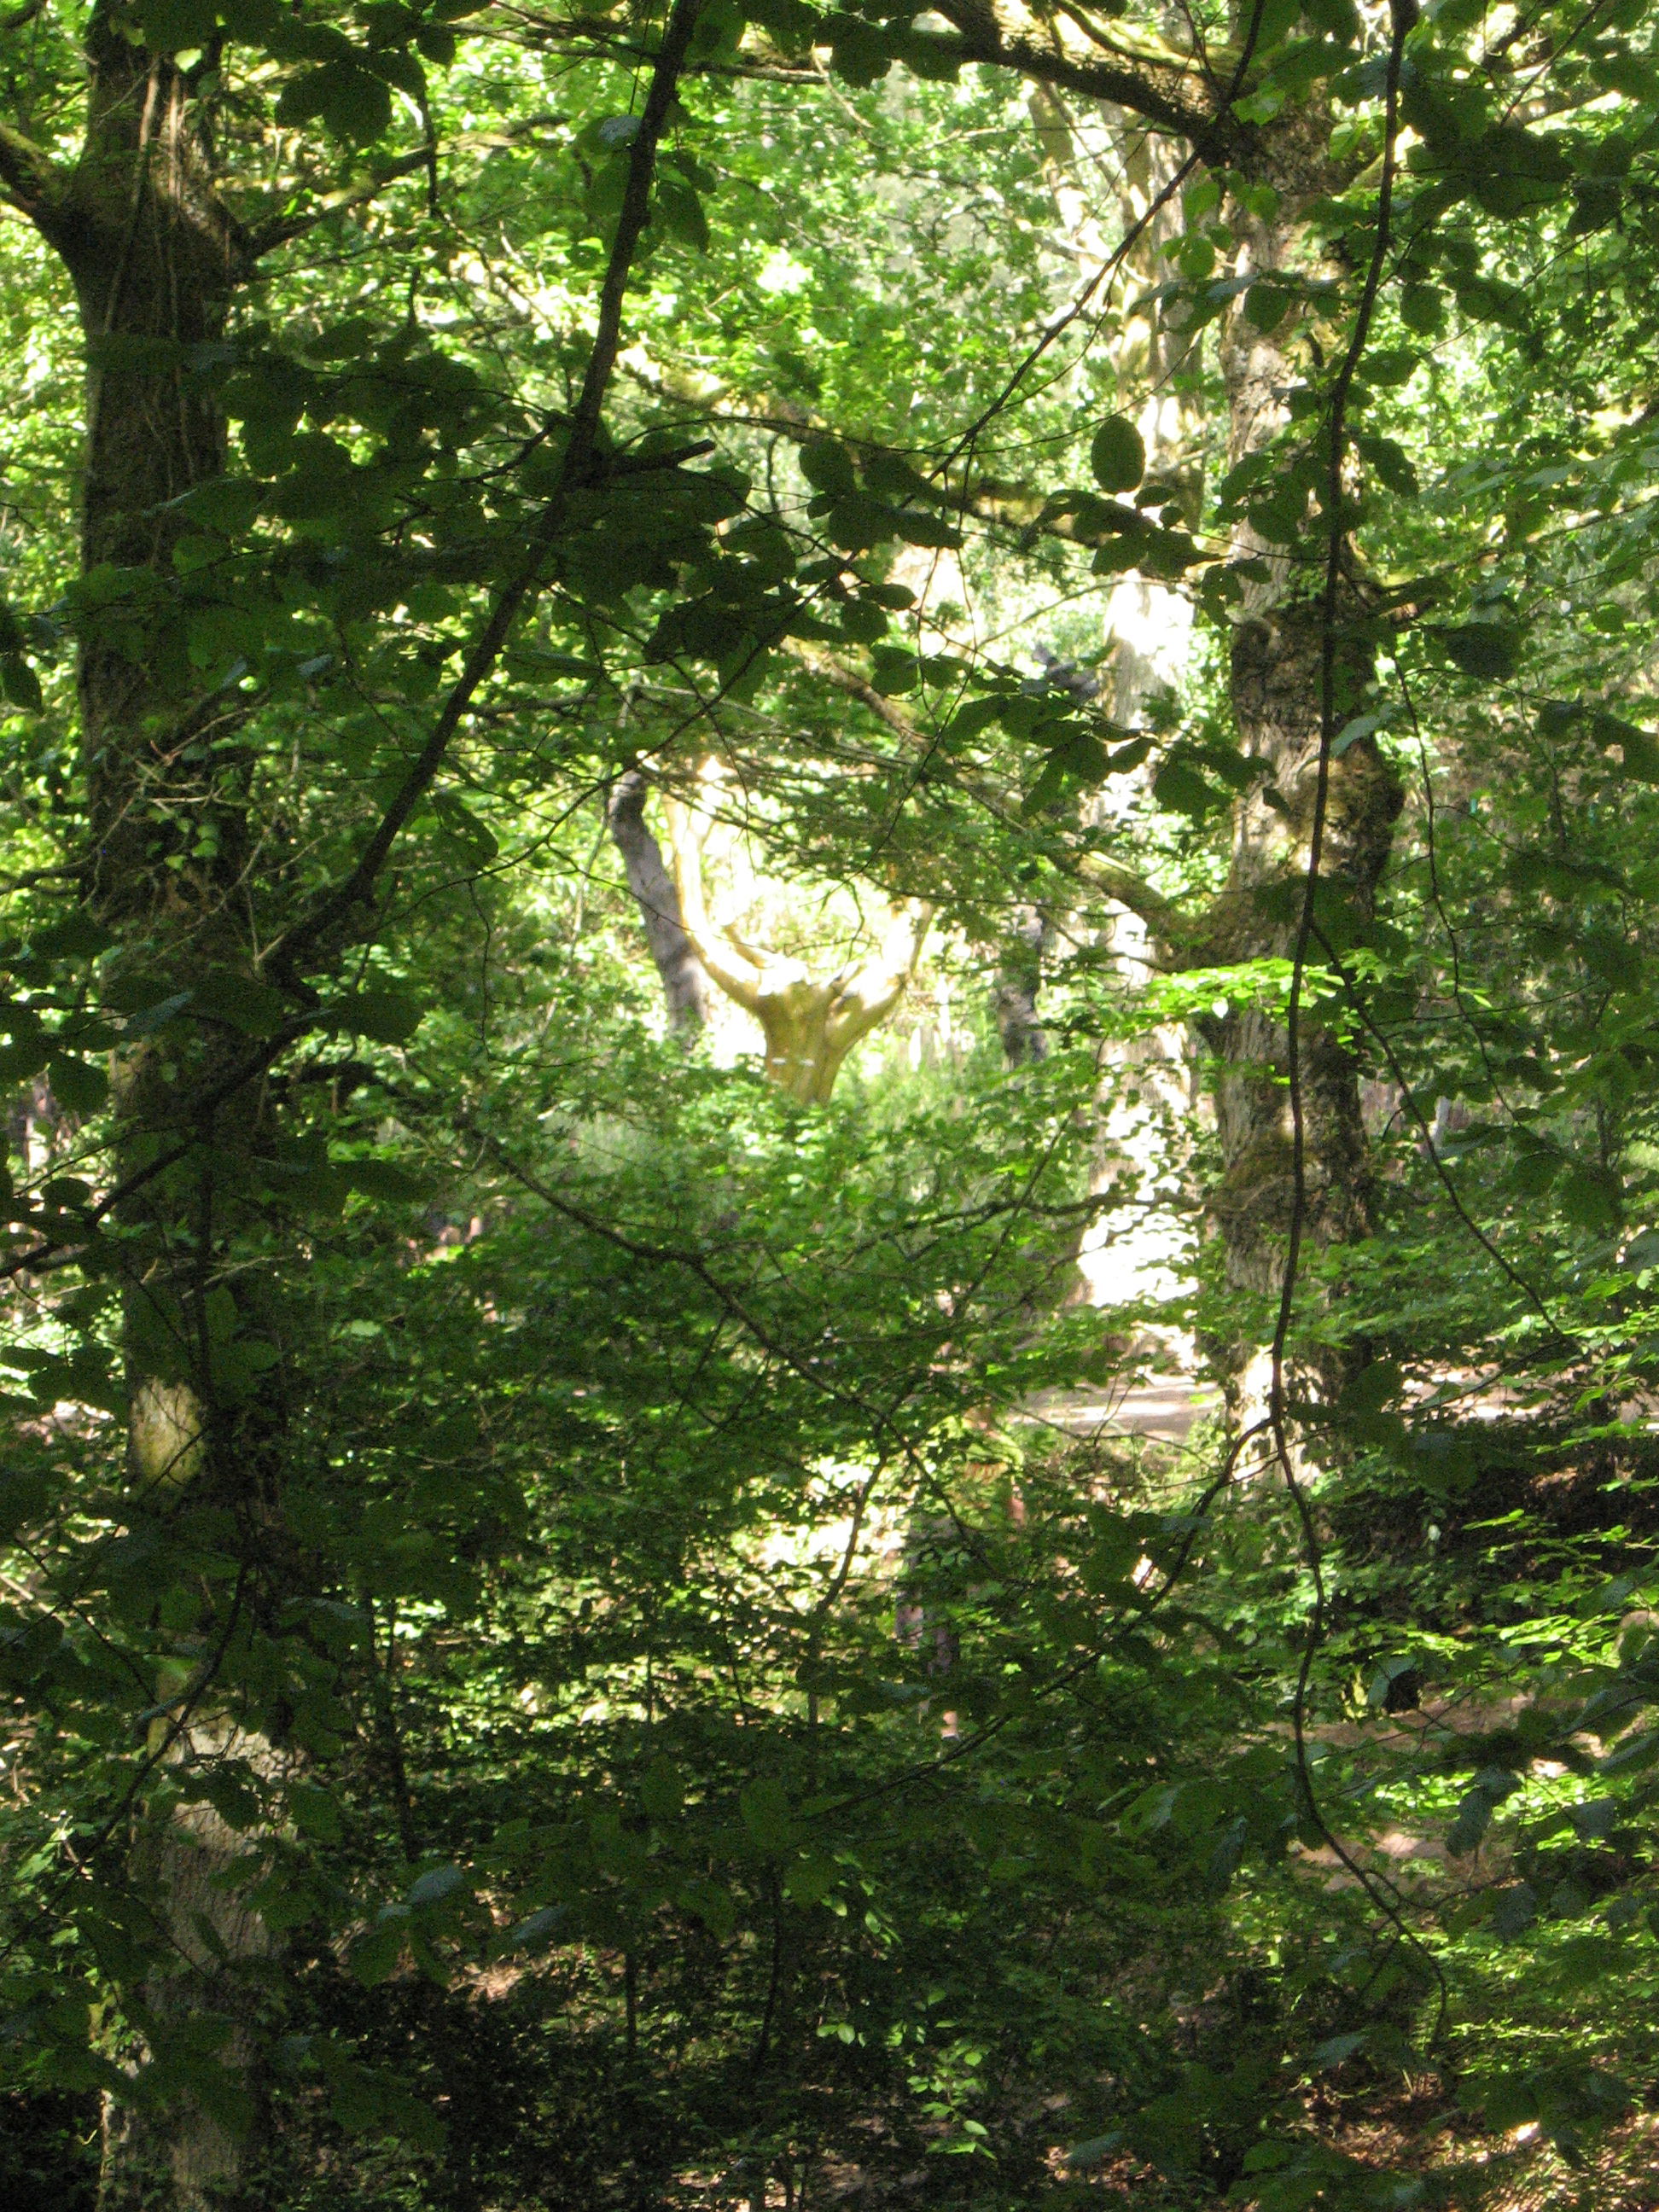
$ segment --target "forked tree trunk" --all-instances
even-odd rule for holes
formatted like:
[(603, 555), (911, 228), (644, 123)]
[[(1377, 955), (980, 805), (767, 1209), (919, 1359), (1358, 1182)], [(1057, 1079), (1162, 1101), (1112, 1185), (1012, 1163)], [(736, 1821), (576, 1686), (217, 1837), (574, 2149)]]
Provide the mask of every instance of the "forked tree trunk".
[[(803, 962), (749, 945), (709, 915), (703, 882), (703, 855), (712, 821), (703, 807), (671, 799), (667, 809), (680, 913), (704, 970), (726, 995), (758, 1021), (766, 1041), (765, 1073), (769, 1080), (799, 1105), (827, 1104), (848, 1052), (895, 1010), (909, 986), (931, 921), (932, 908), (915, 900), (891, 908), (880, 945), (873, 954), (826, 977), (813, 977)], [(702, 773), (706, 790), (719, 787), (719, 767), (710, 762)]]

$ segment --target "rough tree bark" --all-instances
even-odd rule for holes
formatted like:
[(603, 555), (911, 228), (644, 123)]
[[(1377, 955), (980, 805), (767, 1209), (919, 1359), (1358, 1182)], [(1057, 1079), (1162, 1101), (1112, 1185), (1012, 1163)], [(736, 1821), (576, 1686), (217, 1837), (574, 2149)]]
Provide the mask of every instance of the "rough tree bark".
[[(1202, 950), (1209, 960), (1226, 964), (1291, 954), (1297, 918), (1281, 895), (1305, 873), (1320, 744), (1319, 684), (1322, 633), (1318, 608), (1304, 600), (1288, 600), (1250, 615), (1237, 627), (1231, 649), (1231, 696), (1245, 748), (1269, 764), (1282, 809), (1271, 806), (1259, 789), (1239, 805), (1228, 885), (1206, 921)], [(1203, 1017), (1195, 1026), (1218, 1064), (1214, 1091), (1224, 1172), (1208, 1202), (1223, 1239), (1228, 1281), (1267, 1298), (1278, 1295), (1293, 1201), (1288, 1037), (1282, 1015), (1257, 1006)], [(1371, 1170), (1354, 1055), (1329, 1026), (1304, 1020), (1298, 1045), (1304, 1121), (1304, 1231), (1316, 1248), (1358, 1240), (1371, 1229)], [(1369, 920), (1389, 854), (1402, 793), (1373, 743), (1362, 738), (1333, 762), (1321, 874), (1334, 902), (1360, 921)], [(1365, 654), (1352, 649), (1346, 657), (1351, 700), (1369, 672)]]
[[(1231, 40), (1186, 55), (1146, 37), (1132, 45), (1081, 11), (1038, 15), (1018, 0), (939, 0), (968, 58), (1076, 100), (1095, 100), (1139, 118), (1219, 177), (1231, 171), (1278, 196), (1273, 217), (1239, 215), (1235, 276), (1281, 269), (1304, 258), (1303, 216), (1314, 200), (1348, 182), (1328, 156), (1328, 118), (1318, 101), (1285, 107), (1265, 129), (1240, 120), (1237, 106), (1263, 24), (1260, 8), (1238, 8)], [(1163, 961), (1191, 968), (1285, 954), (1291, 940), (1275, 892), (1291, 889), (1304, 867), (1321, 725), (1317, 603), (1282, 561), (1268, 558), (1267, 580), (1246, 604), (1232, 653), (1231, 701), (1243, 746), (1259, 757), (1285, 805), (1279, 813), (1255, 796), (1240, 806), (1230, 881), (1212, 915), (1198, 921), (1176, 915), (1127, 870), (1092, 869), (1097, 882), (1149, 923)], [(1270, 1295), (1279, 1285), (1289, 1213), (1288, 1046), (1284, 1024), (1265, 1014), (1238, 1012), (1202, 1024), (1203, 1040), (1219, 1063), (1218, 1110), (1224, 1170), (1212, 1209), (1233, 1285)], [(1307, 1098), (1307, 1232), (1315, 1245), (1362, 1233), (1370, 1218), (1369, 1170), (1355, 1068), (1338, 1038), (1304, 1027), (1302, 1059)], [(1335, 896), (1364, 919), (1387, 858), (1401, 797), (1372, 741), (1361, 738), (1333, 763), (1332, 830), (1322, 872)], [(1224, 325), (1222, 356), (1233, 459), (1257, 451), (1279, 425), (1291, 372), (1280, 334), (1255, 331), (1241, 293)], [(1356, 639), (1364, 593), (1353, 579), (1344, 606), (1339, 688), (1362, 679), (1366, 653)]]
[[(1306, 875), (1322, 743), (1325, 618), (1316, 589), (1247, 526), (1238, 532), (1234, 550), (1263, 572), (1245, 597), (1230, 647), (1230, 693), (1241, 745), (1266, 774), (1237, 806), (1230, 878), (1200, 933), (1201, 956), (1224, 964), (1291, 954), (1300, 911), (1293, 894)], [(1219, 1065), (1214, 1090), (1224, 1173), (1208, 1203), (1224, 1243), (1227, 1280), (1268, 1299), (1278, 1296), (1293, 1203), (1288, 1036), (1282, 1017), (1255, 1006), (1200, 1019), (1198, 1034)], [(1371, 1227), (1370, 1159), (1353, 1055), (1331, 1028), (1304, 1020), (1298, 1045), (1304, 1118), (1304, 1231), (1315, 1248), (1358, 1240)], [(1331, 760), (1321, 878), (1330, 901), (1362, 923), (1371, 918), (1403, 793), (1371, 737), (1361, 737)], [(1243, 295), (1224, 325), (1220, 360), (1228, 397), (1230, 459), (1236, 463), (1262, 449), (1283, 423), (1294, 374), (1283, 329), (1259, 329)], [(1284, 132), (1273, 178), (1280, 208), (1273, 221), (1241, 220), (1236, 276), (1280, 270), (1298, 258), (1300, 216), (1311, 199), (1337, 181), (1325, 169), (1319, 118), (1309, 118), (1301, 133)], [(1364, 586), (1346, 556), (1333, 640), (1338, 726), (1356, 714), (1375, 659), (1365, 623)]]
[[(205, 970), (253, 975), (242, 768), (223, 744), (235, 708), (201, 699), (167, 596), (174, 550), (189, 525), (173, 502), (225, 470), (226, 432), (193, 351), (222, 340), (236, 291), (252, 271), (249, 240), (221, 198), (198, 88), (173, 61), (132, 42), (108, 7), (96, 8), (86, 27), (87, 115), (79, 159), (66, 171), (11, 137), (0, 163), (9, 197), (59, 254), (72, 281), (88, 357), (81, 551), (88, 592), (76, 672), (90, 830), (83, 895), (114, 938), (121, 966), (198, 980)], [(116, 1067), (114, 1163), (118, 1178), (179, 1143), (199, 1145), (201, 1164), (156, 1176), (124, 1207), (129, 1514), (169, 1541), (226, 1543), (253, 1562), (272, 1506), (284, 1428), (279, 1364), (254, 1275), (223, 1290), (215, 1273), (243, 1180), (233, 1164), (255, 1139), (258, 1097), (246, 1087), (212, 1114), (189, 1110), (246, 1041), (203, 1023), (193, 1047), (130, 1050)], [(222, 2069), (165, 2112), (143, 2101), (109, 2116), (102, 2201), (108, 2212), (161, 2203), (186, 2212), (255, 2201), (262, 2100), (246, 2078), (270, 1936), (230, 1878), (240, 1842), (205, 1803), (169, 1802), (139, 1811), (126, 1880), (149, 1907), (168, 1967), (128, 1996), (154, 2052), (216, 2051)], [(198, 1658), (234, 1633), (234, 1608), (258, 1603), (246, 1578), (204, 1596), (157, 1689), (178, 1720), (157, 1723), (157, 1778), (189, 1786), (194, 1771), (229, 1760), (268, 1780), (282, 1762), (268, 1739), (230, 1719), (198, 1679)], [(228, 1334), (240, 1338), (244, 1374), (260, 1373), (252, 1389), (226, 1391), (218, 1352)]]

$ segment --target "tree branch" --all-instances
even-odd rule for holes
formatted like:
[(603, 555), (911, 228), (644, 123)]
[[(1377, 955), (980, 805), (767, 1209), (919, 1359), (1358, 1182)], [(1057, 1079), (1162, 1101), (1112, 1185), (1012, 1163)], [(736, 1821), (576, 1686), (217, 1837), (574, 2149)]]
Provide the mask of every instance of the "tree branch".
[(250, 228), (250, 251), (256, 257), (298, 238), (332, 216), (371, 203), (386, 186), (421, 170), (431, 170), (440, 154), (479, 151), (519, 143), (538, 132), (561, 125), (566, 118), (555, 112), (540, 112), (491, 130), (464, 133), (440, 142), (432, 137), (405, 155), (396, 157), (374, 176), (356, 179), (349, 185), (323, 194), (315, 206), (304, 214), (275, 218)]
[[(715, 924), (708, 914), (702, 875), (702, 855), (709, 820), (703, 810), (670, 796), (665, 800), (665, 809), (670, 832), (674, 880), (684, 930), (704, 969), (731, 1000), (757, 1016), (760, 1012), (762, 963), (759, 959)], [(745, 973), (726, 957), (729, 948), (752, 972)]]
[(1088, 48), (1040, 43), (1000, 16), (994, 0), (935, 0), (939, 10), (962, 35), (963, 57), (985, 65), (1011, 69), (1027, 78), (1110, 103), (1183, 140), (1213, 167), (1245, 167), (1253, 134), (1213, 107), (1201, 105), (1190, 97), (1193, 79), (1208, 82), (1200, 64), (1131, 51), (1102, 36), (1091, 38)]
[(47, 238), (52, 238), (67, 186), (66, 174), (44, 149), (9, 125), (0, 121), (0, 191), (4, 202), (28, 218)]
[[(1166, 955), (1176, 955), (1179, 947), (1195, 948), (1203, 939), (1210, 917), (1188, 917), (1175, 902), (1162, 894), (1133, 870), (1097, 853), (1085, 853), (1073, 862), (1079, 880), (1139, 915), (1156, 934)], [(876, 690), (872, 684), (830, 654), (799, 641), (785, 640), (785, 649), (814, 674), (858, 701), (913, 749), (933, 750), (933, 740), (896, 703)]]
[(1097, 854), (1083, 854), (1077, 863), (1079, 877), (1091, 886), (1139, 916), (1156, 933), (1163, 948), (1193, 939), (1203, 927), (1183, 915), (1178, 907), (1129, 868)]
[(351, 185), (324, 195), (315, 208), (301, 216), (275, 219), (254, 228), (250, 234), (249, 245), (252, 256), (257, 258), (300, 237), (331, 216), (370, 203), (391, 184), (430, 166), (436, 155), (436, 144), (428, 142), (410, 153), (394, 159), (376, 176), (358, 179)]

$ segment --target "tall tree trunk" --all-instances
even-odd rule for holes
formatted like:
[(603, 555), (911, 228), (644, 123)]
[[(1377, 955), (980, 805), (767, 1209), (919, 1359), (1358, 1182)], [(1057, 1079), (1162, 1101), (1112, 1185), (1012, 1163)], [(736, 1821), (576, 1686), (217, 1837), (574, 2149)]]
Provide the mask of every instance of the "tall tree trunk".
[[(260, 1273), (223, 1266), (247, 1193), (259, 1109), (257, 1090), (244, 1085), (214, 1111), (196, 1105), (247, 1045), (234, 1029), (203, 1020), (187, 1040), (130, 1050), (116, 1073), (117, 1176), (176, 1152), (183, 1156), (123, 1206), (129, 1522), (180, 1562), (163, 1612), (175, 1649), (161, 1641), (154, 1791), (139, 1808), (126, 1877), (153, 1916), (160, 1961), (127, 2008), (177, 2094), (110, 2116), (103, 2187), (106, 2212), (160, 2203), (190, 2212), (257, 2202), (261, 2106), (254, 2086), (255, 2022), (270, 1938), (233, 1879), (245, 1843), (194, 1790), (208, 1773), (233, 1771), (257, 1786), (276, 1779), (283, 1759), (213, 1678), (258, 1613), (283, 1444), (282, 1374)], [(173, 61), (131, 42), (105, 6), (88, 22), (87, 130), (78, 163), (34, 213), (71, 274), (89, 357), (82, 514), (83, 600), (77, 682), (91, 832), (85, 895), (115, 939), (114, 964), (198, 986), (210, 973), (254, 978), (243, 766), (223, 744), (235, 708), (200, 696), (174, 592), (173, 551), (191, 526), (174, 501), (225, 470), (225, 423), (200, 373), (252, 264), (245, 236), (219, 196), (198, 90)], [(207, 1553), (230, 1563), (218, 1577), (187, 1575), (185, 1558)]]
[[(1239, 808), (1229, 882), (1212, 921), (1208, 956), (1226, 963), (1291, 955), (1299, 926), (1292, 899), (1306, 869), (1321, 738), (1322, 623), (1316, 605), (1292, 599), (1248, 617), (1237, 629), (1231, 652), (1231, 698), (1245, 749), (1269, 763), (1283, 812), (1254, 793)], [(1224, 1242), (1227, 1280), (1268, 1299), (1279, 1295), (1294, 1199), (1288, 1031), (1278, 1009), (1231, 1006), (1197, 1022), (1202, 1041), (1219, 1063), (1214, 1094), (1224, 1172), (1208, 1202)], [(1304, 1232), (1316, 1247), (1352, 1242), (1370, 1231), (1371, 1170), (1354, 1056), (1334, 1029), (1304, 1017), (1300, 1027), (1298, 1083), (1304, 1114)], [(1320, 876), (1334, 909), (1368, 921), (1389, 856), (1402, 793), (1373, 743), (1362, 738), (1332, 763)], [(1364, 656), (1351, 648), (1342, 655), (1351, 714), (1368, 669)]]
[[(1245, 600), (1231, 648), (1230, 694), (1242, 747), (1262, 764), (1266, 776), (1237, 806), (1230, 878), (1210, 918), (1204, 955), (1220, 963), (1291, 955), (1296, 942), (1320, 769), (1325, 628), (1318, 585), (1247, 528), (1237, 547), (1265, 572)], [(1272, 1301), (1279, 1294), (1296, 1192), (1293, 1170), (1289, 1039), (1282, 1014), (1261, 1006), (1231, 1006), (1197, 1023), (1202, 1042), (1220, 1064), (1214, 1091), (1224, 1174), (1209, 1198), (1231, 1285)], [(1316, 1249), (1365, 1236), (1371, 1224), (1371, 1176), (1356, 1063), (1340, 1036), (1305, 1012), (1300, 1027), (1298, 1084), (1304, 1114), (1303, 1232)], [(1358, 738), (1329, 762), (1321, 898), (1362, 924), (1370, 918), (1402, 799), (1398, 783), (1371, 738)], [(1229, 402), (1231, 458), (1236, 463), (1262, 448), (1283, 422), (1292, 370), (1282, 330), (1264, 332), (1249, 319), (1244, 294), (1224, 325), (1220, 356)], [(1364, 589), (1345, 552), (1333, 641), (1338, 726), (1357, 713), (1375, 658), (1365, 623)], [(1290, 175), (1281, 180), (1283, 213), (1271, 224), (1252, 218), (1243, 223), (1236, 275), (1282, 269), (1297, 251), (1297, 216), (1317, 182)]]
[[(1103, 1039), (1092, 1192), (1128, 1194), (1089, 1224), (1079, 1243), (1079, 1276), (1090, 1303), (1109, 1310), (1164, 1300), (1180, 1293), (1186, 1241), (1180, 1222), (1193, 1088), (1183, 1031), (1165, 1024), (1145, 1034)], [(1195, 524), (1201, 486), (1193, 479), (1193, 454), (1202, 444), (1180, 375), (1195, 341), (1160, 318), (1150, 299), (1168, 268), (1165, 252), (1184, 228), (1179, 200), (1159, 204), (1180, 158), (1174, 145), (1126, 112), (1107, 107), (1107, 148), (1095, 148), (1098, 173), (1116, 177), (1115, 235), (1146, 226), (1114, 284), (1115, 333), (1103, 343), (1116, 374), (1118, 409), (1138, 423), (1147, 458), (1146, 478), (1187, 484)], [(1194, 623), (1190, 596), (1133, 570), (1115, 579), (1104, 601), (1103, 640), (1110, 655), (1106, 694), (1113, 722), (1121, 728), (1141, 729), (1156, 695), (1178, 693), (1186, 676)], [(1081, 264), (1092, 275), (1111, 248), (1079, 185), (1083, 173), (1072, 114), (1054, 92), (1039, 87), (1028, 94), (1058, 211)], [(1140, 916), (1123, 909), (1109, 920), (1101, 939), (1127, 991), (1138, 994), (1152, 979), (1157, 957)], [(1150, 769), (1111, 784), (1096, 799), (1094, 819), (1103, 825), (1150, 796)], [(1152, 1333), (1137, 1332), (1134, 1342), (1149, 1353), (1188, 1352)]]

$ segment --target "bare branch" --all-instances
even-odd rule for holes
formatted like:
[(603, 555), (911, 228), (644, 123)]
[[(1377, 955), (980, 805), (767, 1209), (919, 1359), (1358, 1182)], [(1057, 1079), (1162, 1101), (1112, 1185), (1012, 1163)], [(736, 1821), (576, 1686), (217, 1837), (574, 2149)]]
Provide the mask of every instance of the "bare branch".
[(330, 217), (371, 203), (390, 185), (410, 174), (428, 168), (435, 158), (437, 148), (429, 142), (388, 163), (378, 174), (356, 179), (349, 185), (323, 195), (315, 207), (302, 215), (275, 219), (254, 228), (250, 235), (250, 252), (257, 258), (301, 236)]

